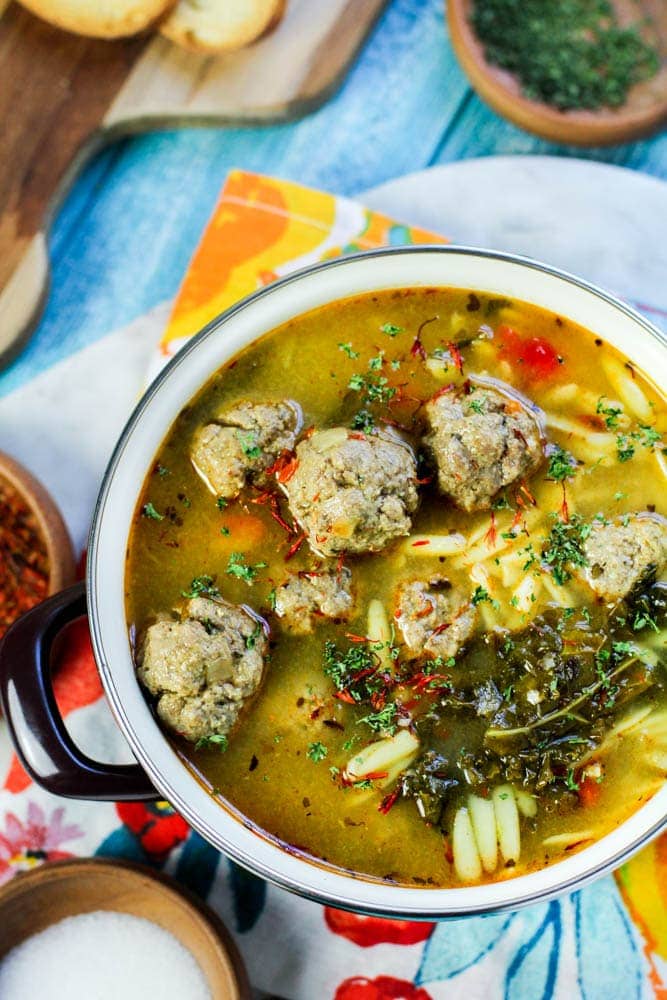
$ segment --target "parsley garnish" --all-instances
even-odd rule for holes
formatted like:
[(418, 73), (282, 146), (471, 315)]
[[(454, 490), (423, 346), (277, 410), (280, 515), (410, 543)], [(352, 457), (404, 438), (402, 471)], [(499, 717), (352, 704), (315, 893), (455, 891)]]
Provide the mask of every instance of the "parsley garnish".
[(164, 519), (164, 515), (159, 513), (150, 501), (143, 506), (142, 511), (142, 515), (150, 519), (160, 521)]
[(618, 434), (616, 439), (617, 447), (617, 456), (619, 461), (623, 462), (627, 461), (633, 457), (636, 450), (634, 442), (638, 443), (650, 451), (654, 451), (657, 444), (662, 442), (662, 435), (652, 426), (645, 424), (638, 424), (638, 430), (634, 430), (628, 434)]
[(319, 741), (316, 741), (309, 744), (306, 754), (308, 758), (314, 762), (318, 762), (324, 759), (328, 756), (328, 747)]
[(253, 459), (257, 459), (261, 457), (262, 451), (257, 442), (257, 436), (255, 431), (245, 431), (237, 430), (237, 437), (241, 445), (242, 451), (247, 458)]
[(353, 350), (351, 342), (345, 343), (339, 343), (338, 346), (339, 350), (343, 351), (350, 359), (356, 359), (360, 357), (359, 352)]
[(583, 549), (583, 544), (590, 534), (591, 526), (579, 515), (574, 513), (569, 522), (558, 521), (553, 525), (542, 552), (545, 561), (549, 564), (552, 576), (557, 584), (562, 585), (569, 581), (572, 577), (569, 566), (584, 566), (588, 564)]
[(380, 733), (387, 733), (392, 736), (395, 732), (397, 727), (396, 719), (397, 715), (397, 708), (395, 702), (389, 702), (383, 709), (367, 715), (359, 719), (357, 724), (366, 724), (373, 732)]
[(571, 791), (575, 792), (579, 790), (579, 785), (576, 780), (574, 774), (574, 769), (570, 768), (567, 773), (565, 781), (566, 787)]
[(230, 536), (231, 533), (229, 527), (225, 526), (224, 526), (220, 529), (220, 533), (224, 536)]
[(255, 648), (258, 639), (262, 633), (262, 626), (258, 621), (255, 626), (251, 634), (245, 638), (245, 643), (246, 649), (251, 650)]
[(181, 595), (186, 598), (195, 598), (203, 596), (216, 597), (220, 597), (220, 592), (214, 582), (214, 578), (208, 575), (201, 575), (192, 580), (188, 591), (181, 591)]
[(632, 625), (633, 631), (638, 631), (648, 626), (657, 634), (660, 630), (655, 620), (646, 610), (636, 612)]
[(375, 428), (374, 418), (370, 411), (365, 409), (361, 409), (352, 417), (351, 425), (353, 429), (362, 431), (367, 434), (369, 434), (373, 432)]
[(476, 606), (483, 602), (487, 602), (492, 603), (492, 600), (488, 591), (482, 586), (478, 585), (475, 590), (471, 598), (472, 604)]
[(335, 642), (328, 640), (324, 646), (324, 672), (331, 680), (338, 691), (347, 693), (356, 702), (368, 701), (373, 693), (386, 692), (388, 686), (387, 677), (380, 669), (380, 659), (368, 644), (354, 644), (343, 652)]
[(219, 510), (224, 510), (228, 506), (228, 502), (226, 498), (221, 496), (216, 499), (216, 504)]
[(348, 383), (348, 388), (363, 394), (363, 402), (367, 404), (378, 403), (386, 403), (396, 395), (396, 388), (388, 385), (388, 380), (385, 376), (375, 373), (381, 368), (384, 357), (382, 353), (369, 360), (369, 371), (374, 374), (366, 374), (356, 373), (352, 375)]
[(241, 552), (235, 552), (230, 555), (226, 572), (229, 575), (242, 580), (249, 585), (253, 583), (259, 571), (269, 565), (265, 562), (259, 562), (255, 564), (247, 564), (245, 554)]
[(506, 494), (502, 494), (496, 497), (492, 503), (492, 509), (495, 510), (512, 509), (510, 504), (507, 498)]
[(469, 409), (480, 415), (484, 413), (484, 400), (474, 399), (469, 402)]
[(212, 747), (217, 749), (223, 754), (228, 748), (228, 740), (226, 736), (221, 734), (211, 734), (200, 738), (195, 745), (195, 749), (210, 748)]
[(635, 448), (627, 435), (622, 434), (618, 434), (616, 439), (617, 453), (618, 460), (623, 463), (633, 458), (635, 452)]
[(643, 424), (639, 424), (640, 432), (635, 432), (636, 439), (639, 440), (642, 445), (650, 450), (654, 450), (655, 445), (662, 441), (662, 435), (652, 426)]
[(601, 396), (598, 400), (596, 408), (596, 414), (603, 415), (605, 424), (608, 429), (616, 429), (618, 426), (618, 417), (624, 413), (621, 407), (605, 406), (604, 403), (605, 397)]
[(390, 323), (384, 323), (380, 328), (381, 332), (382, 332), (393, 338), (399, 334), (399, 333), (403, 332), (404, 328)]
[(573, 477), (576, 471), (576, 460), (566, 451), (558, 445), (554, 445), (549, 457), (547, 478), (556, 482), (564, 482), (565, 480)]

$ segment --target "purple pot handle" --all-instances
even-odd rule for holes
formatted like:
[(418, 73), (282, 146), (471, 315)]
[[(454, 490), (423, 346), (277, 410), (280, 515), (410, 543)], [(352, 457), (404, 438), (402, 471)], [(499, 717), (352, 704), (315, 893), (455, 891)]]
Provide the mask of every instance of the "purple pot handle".
[(67, 731), (55, 700), (51, 677), (51, 654), (54, 642), (65, 625), (86, 614), (85, 584), (79, 583), (51, 597), (24, 615), (10, 627), (0, 645), (0, 700), (17, 753), (24, 767), (37, 784), (54, 794), (74, 798), (117, 801), (152, 800), (160, 797), (140, 765), (110, 765), (91, 760), (76, 747)]

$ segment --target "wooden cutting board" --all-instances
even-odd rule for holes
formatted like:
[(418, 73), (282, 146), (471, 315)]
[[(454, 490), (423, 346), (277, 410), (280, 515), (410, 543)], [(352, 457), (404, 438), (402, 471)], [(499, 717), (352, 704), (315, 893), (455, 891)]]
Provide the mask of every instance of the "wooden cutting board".
[(86, 161), (103, 144), (120, 135), (164, 127), (288, 121), (314, 109), (337, 88), (387, 0), (288, 0), (284, 18), (274, 31), (245, 50), (220, 56), (200, 55), (181, 49), (154, 33), (115, 41), (85, 39), (53, 28), (7, 0), (0, 0), (0, 368), (9, 363), (22, 348), (39, 318), (48, 287), (49, 270), (46, 234), (53, 211)]

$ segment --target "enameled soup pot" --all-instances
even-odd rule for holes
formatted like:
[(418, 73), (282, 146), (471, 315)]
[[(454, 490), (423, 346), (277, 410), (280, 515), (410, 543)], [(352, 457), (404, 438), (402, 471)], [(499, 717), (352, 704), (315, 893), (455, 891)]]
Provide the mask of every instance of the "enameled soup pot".
[[(288, 889), (336, 907), (409, 918), (434, 918), (512, 909), (576, 888), (618, 865), (666, 827), (667, 786), (603, 839), (544, 869), (491, 884), (442, 889), (402, 887), (335, 869), (269, 837), (236, 811), (213, 799), (180, 759), (151, 712), (135, 676), (124, 607), (125, 556), (134, 509), (152, 459), (177, 414), (220, 366), (246, 344), (297, 315), (344, 297), (375, 290), (411, 286), (457, 286), (525, 300), (570, 319), (596, 333), (628, 355), (663, 389), (667, 386), (667, 343), (660, 332), (625, 303), (581, 280), (531, 260), (474, 249), (438, 246), (382, 249), (319, 264), (286, 277), (252, 295), (217, 318), (181, 350), (150, 387), (132, 414), (110, 461), (99, 496), (91, 530), (86, 588), (71, 588), (26, 615), (7, 634), (0, 655), (1, 699), (20, 758), (37, 783), (60, 795), (114, 800), (164, 797), (209, 842), (247, 869)], [(49, 678), (49, 652), (60, 628), (88, 610), (96, 660), (111, 708), (139, 763), (112, 767), (89, 760), (73, 744), (58, 713)]]

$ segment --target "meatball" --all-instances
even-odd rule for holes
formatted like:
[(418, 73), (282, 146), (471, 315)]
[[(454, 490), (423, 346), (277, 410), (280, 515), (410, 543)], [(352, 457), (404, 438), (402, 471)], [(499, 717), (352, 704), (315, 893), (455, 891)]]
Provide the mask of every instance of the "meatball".
[(342, 552), (357, 553), (379, 551), (395, 538), (409, 534), (412, 515), (418, 504), (416, 461), (412, 450), (399, 438), (386, 432), (364, 435), (338, 427), (317, 432), (297, 446), (297, 468), (285, 486), (291, 512), (306, 533), (312, 549), (328, 557)]
[(626, 596), (641, 581), (662, 571), (667, 563), (667, 520), (647, 513), (632, 516), (624, 523), (609, 524), (595, 523), (584, 545), (584, 554), (587, 564), (585, 575), (588, 582), (597, 595), (608, 601), (617, 600)]
[(453, 587), (447, 579), (441, 576), (437, 576), (427, 581), (415, 581), (403, 585), (397, 592), (395, 618), (409, 652), (414, 658), (426, 653), (433, 657), (449, 658), (455, 655), (473, 630), (477, 619), (477, 610), (467, 597)]
[(424, 408), (430, 432), (423, 438), (423, 445), (436, 468), (439, 490), (465, 511), (488, 509), (498, 491), (523, 477), (531, 475), (541, 463), (544, 455), (540, 428), (534, 415), (515, 397), (490, 388), (478, 386), (468, 393), (445, 393), (430, 400)]
[(297, 405), (289, 401), (257, 404), (245, 401), (219, 415), (215, 421), (199, 428), (194, 435), (191, 450), (191, 459), (196, 470), (216, 495), (230, 499), (237, 496), (248, 480), (263, 483), (266, 469), (273, 465), (282, 453), (293, 450), (301, 422), (300, 412)]
[(255, 618), (244, 608), (223, 601), (199, 597), (189, 601), (182, 620), (160, 620), (148, 628), (139, 655), (138, 677), (149, 692), (157, 698), (157, 714), (169, 728), (192, 742), (210, 735), (225, 735), (233, 728), (245, 703), (257, 690), (262, 678), (267, 641), (261, 620)]
[(289, 630), (299, 635), (313, 632), (314, 618), (346, 619), (351, 612), (353, 601), (351, 590), (351, 573), (345, 566), (339, 570), (331, 569), (293, 574), (277, 589), (275, 599), (275, 612)]

